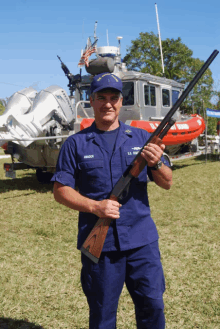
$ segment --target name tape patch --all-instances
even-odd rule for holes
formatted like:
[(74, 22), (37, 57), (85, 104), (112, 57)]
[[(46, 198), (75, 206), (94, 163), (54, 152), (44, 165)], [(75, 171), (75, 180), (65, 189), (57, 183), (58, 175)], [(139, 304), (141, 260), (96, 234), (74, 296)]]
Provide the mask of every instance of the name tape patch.
[(85, 154), (84, 159), (93, 158), (94, 158), (94, 155), (86, 155)]

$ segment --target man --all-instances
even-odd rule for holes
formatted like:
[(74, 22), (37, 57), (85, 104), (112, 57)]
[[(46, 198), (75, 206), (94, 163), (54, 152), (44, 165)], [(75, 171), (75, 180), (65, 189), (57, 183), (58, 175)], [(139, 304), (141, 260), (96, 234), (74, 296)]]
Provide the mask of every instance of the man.
[[(81, 281), (83, 290), (87, 298), (90, 310), (90, 329), (116, 329), (116, 316), (119, 297), (125, 282), (134, 303), (138, 328), (163, 329), (165, 325), (162, 296), (165, 289), (164, 278), (158, 245), (158, 236), (156, 227), (151, 217), (147, 194), (147, 173), (155, 183), (165, 189), (170, 189), (172, 182), (172, 170), (161, 161), (164, 147), (163, 143), (160, 147), (151, 143), (143, 149), (142, 156), (147, 160), (147, 165), (137, 178), (133, 179), (128, 192), (119, 202), (108, 199), (114, 186), (134, 158), (138, 150), (142, 147), (149, 137), (149, 133), (143, 130), (127, 126), (118, 119), (119, 114), (122, 103), (122, 81), (116, 76), (109, 73), (103, 73), (94, 77), (91, 86), (91, 92), (90, 103), (94, 110), (95, 122), (88, 128), (68, 138), (61, 149), (57, 165), (57, 170), (53, 178), (55, 200), (68, 207), (79, 211), (78, 250), (80, 248), (94, 226), (99, 217), (113, 219), (109, 229), (99, 262), (95, 264), (82, 253), (82, 264)], [(74, 190), (78, 186), (78, 191)]]

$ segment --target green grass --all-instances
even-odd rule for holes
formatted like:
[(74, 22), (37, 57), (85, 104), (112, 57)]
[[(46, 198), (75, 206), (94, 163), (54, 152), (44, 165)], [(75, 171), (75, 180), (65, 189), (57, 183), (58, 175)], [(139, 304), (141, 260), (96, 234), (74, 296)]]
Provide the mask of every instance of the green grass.
[[(88, 307), (80, 285), (80, 252), (76, 250), (77, 228), (77, 213), (56, 203), (53, 198), (51, 185), (41, 185), (36, 180), (34, 171), (18, 171), (16, 180), (5, 179), (2, 167), (6, 159), (1, 159), (0, 164), (0, 298), (1, 303), (0, 312), (0, 328), (8, 329), (12, 328), (57, 329), (63, 328), (74, 329), (88, 329)], [(170, 191), (162, 190), (153, 183), (148, 185), (152, 215), (157, 225), (160, 237), (160, 246), (166, 281), (167, 289), (164, 296), (167, 324), (167, 328), (181, 328), (189, 329), (193, 328), (212, 329), (219, 329), (220, 297), (219, 223), (220, 183), (220, 162), (211, 157), (206, 163), (200, 158), (175, 162), (173, 174), (174, 183)], [(118, 328), (135, 328), (135, 321), (133, 304), (125, 287), (120, 298), (118, 313)]]
[(0, 155), (5, 155), (4, 151), (0, 146)]

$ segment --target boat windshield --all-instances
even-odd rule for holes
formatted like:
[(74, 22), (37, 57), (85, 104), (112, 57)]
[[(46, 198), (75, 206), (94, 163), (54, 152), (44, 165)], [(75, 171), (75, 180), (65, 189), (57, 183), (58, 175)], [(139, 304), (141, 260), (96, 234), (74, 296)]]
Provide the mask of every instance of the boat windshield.
[(162, 89), (162, 94), (163, 106), (166, 107), (170, 107), (170, 94), (168, 89)]
[(134, 82), (128, 81), (127, 82), (123, 82), (123, 87), (122, 91), (123, 97), (123, 106), (135, 105), (134, 104)]
[(149, 85), (144, 85), (144, 93), (145, 101), (145, 105), (154, 106), (156, 106), (156, 91), (155, 86)]
[(179, 93), (181, 93), (177, 90), (172, 90), (172, 105), (174, 105), (178, 99), (179, 97)]

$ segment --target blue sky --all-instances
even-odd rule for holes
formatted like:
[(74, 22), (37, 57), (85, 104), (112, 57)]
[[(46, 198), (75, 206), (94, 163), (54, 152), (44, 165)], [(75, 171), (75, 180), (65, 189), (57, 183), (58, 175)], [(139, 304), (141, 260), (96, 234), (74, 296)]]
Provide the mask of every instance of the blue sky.
[[(86, 0), (82, 1), (70, 0), (0, 0), (0, 46), (0, 98), (10, 97), (13, 93), (26, 87), (32, 86), (39, 91), (53, 84), (61, 86), (68, 92), (67, 86), (68, 82), (60, 66), (57, 56), (58, 54), (73, 74), (80, 73), (77, 65), (80, 58), (81, 50), (85, 45), (88, 36), (93, 36), (95, 21), (98, 21), (97, 27), (98, 47), (107, 45), (106, 31), (108, 30), (109, 44), (113, 46), (117, 46), (116, 36), (123, 36), (121, 49), (122, 57), (126, 55), (126, 48), (131, 45), (131, 40), (138, 38), (140, 32), (148, 32), (152, 31), (157, 34), (157, 26), (155, 8), (155, 0), (117, 1)], [(183, 43), (187, 45), (193, 52), (193, 56), (202, 60), (206, 60), (215, 48), (220, 50), (220, 0), (194, 0), (177, 1), (171, 0), (157, 0), (161, 34), (162, 39), (181, 37)], [(216, 89), (220, 90), (220, 54), (210, 66), (215, 82)]]

